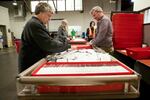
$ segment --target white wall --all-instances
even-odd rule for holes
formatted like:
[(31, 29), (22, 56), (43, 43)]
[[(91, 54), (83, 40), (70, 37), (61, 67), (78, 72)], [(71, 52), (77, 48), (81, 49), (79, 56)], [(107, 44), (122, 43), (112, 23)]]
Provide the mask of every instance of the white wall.
[[(32, 16), (29, 12), (26, 17), (14, 17), (13, 13), (14, 12), (10, 13), (10, 23), (11, 31), (15, 33), (14, 34), (16, 38), (20, 38), (21, 36), (22, 31), (24, 27), (24, 26), (26, 23)], [(11, 11), (10, 10), (10, 12), (11, 12)]]
[[(115, 6), (114, 2), (113, 4), (109, 3), (110, 0), (83, 0), (83, 7), (84, 11), (83, 13), (77, 12), (59, 12), (53, 16), (54, 19), (59, 18), (57, 19), (62, 18), (64, 18), (68, 20), (70, 26), (78, 25), (81, 26), (81, 32), (87, 31), (86, 30), (86, 28), (89, 27), (89, 24), (92, 19), (91, 14), (90, 16), (89, 12), (93, 6), (97, 6), (98, 5), (102, 7), (104, 11), (104, 13), (108, 16), (110, 16), (111, 11), (114, 10), (115, 10)], [(14, 35), (18, 38), (20, 38), (23, 28), (27, 20), (28, 22), (29, 18), (31, 18), (32, 15), (28, 13), (26, 17), (24, 18), (13, 18), (13, 16), (11, 16), (11, 30), (16, 34)], [(58, 27), (58, 25), (54, 26), (51, 27)], [(13, 12), (12, 10), (10, 13)]]
[(12, 34), (8, 33), (8, 29), (10, 29), (10, 23), (9, 19), (8, 8), (7, 8), (0, 6), (0, 25), (5, 25), (6, 27), (7, 41), (9, 47), (12, 46), (11, 39), (11, 35)]
[[(138, 11), (148, 7), (150, 7), (150, 0), (134, 0), (134, 11)], [(143, 42), (149, 45), (150, 47), (150, 38), (149, 40), (150, 34), (149, 35), (150, 31), (150, 25), (143, 25), (144, 27), (144, 31)]]
[(147, 7), (150, 7), (150, 0), (134, 0), (134, 11), (138, 11)]

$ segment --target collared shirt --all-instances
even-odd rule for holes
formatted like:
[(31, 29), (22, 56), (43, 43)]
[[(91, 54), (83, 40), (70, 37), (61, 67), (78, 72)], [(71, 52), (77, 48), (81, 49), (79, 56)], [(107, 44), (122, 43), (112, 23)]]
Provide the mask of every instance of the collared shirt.
[(98, 47), (103, 48), (111, 48), (113, 46), (112, 37), (113, 30), (111, 21), (110, 20), (107, 16), (103, 16), (97, 23), (97, 27), (96, 34), (95, 38), (92, 40), (92, 44)]

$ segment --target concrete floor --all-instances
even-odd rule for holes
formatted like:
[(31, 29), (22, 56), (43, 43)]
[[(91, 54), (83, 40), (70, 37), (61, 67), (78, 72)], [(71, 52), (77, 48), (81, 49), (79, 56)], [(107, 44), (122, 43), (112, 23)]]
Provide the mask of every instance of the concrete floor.
[[(6, 48), (2, 50), (0, 50), (0, 100), (17, 100), (16, 82), (16, 77), (18, 73), (18, 69), (17, 64), (18, 66), (17, 62), (18, 64), (18, 53), (17, 55), (16, 51), (14, 47), (10, 48)], [(146, 96), (144, 95), (146, 91), (144, 90), (142, 91), (141, 92), (141, 97), (136, 99), (129, 99), (132, 100), (143, 100), (142, 98)], [(144, 86), (145, 88), (145, 84), (141, 84), (142, 88)]]
[(0, 50), (0, 100), (17, 100), (16, 83), (16, 78), (18, 71), (17, 62), (18, 56), (16, 52), (14, 47), (10, 48), (5, 48)]

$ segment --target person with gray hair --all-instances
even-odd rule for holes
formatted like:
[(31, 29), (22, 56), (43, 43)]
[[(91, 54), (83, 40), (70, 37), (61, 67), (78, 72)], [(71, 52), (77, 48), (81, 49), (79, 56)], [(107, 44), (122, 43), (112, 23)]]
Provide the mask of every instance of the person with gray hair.
[(68, 21), (65, 19), (64, 18), (61, 22), (61, 24), (58, 29), (58, 35), (63, 37), (66, 38), (68, 37)]
[(45, 57), (50, 54), (54, 53), (58, 53), (67, 50), (70, 46), (68, 43), (67, 39), (64, 39), (56, 37), (52, 37), (49, 33), (49, 32), (46, 28), (46, 23), (47, 25), (51, 18), (54, 13), (54, 11), (51, 6), (47, 3), (43, 2), (39, 2), (41, 3), (38, 3), (35, 9), (35, 14), (26, 24), (23, 30), (21, 37), (21, 46), (20, 48), (18, 61), (19, 67), (19, 72), (21, 72), (25, 70), (41, 59)]
[(97, 49), (98, 48), (102, 49), (107, 52), (109, 53), (113, 52), (113, 48), (112, 35), (113, 32), (112, 23), (110, 19), (109, 17), (108, 19), (108, 17), (104, 15), (103, 10), (101, 7), (97, 6), (96, 6), (92, 8), (90, 12), (90, 13), (92, 16), (97, 22), (97, 26), (95, 38), (90, 41), (92, 42), (90, 42), (93, 46), (93, 47)]

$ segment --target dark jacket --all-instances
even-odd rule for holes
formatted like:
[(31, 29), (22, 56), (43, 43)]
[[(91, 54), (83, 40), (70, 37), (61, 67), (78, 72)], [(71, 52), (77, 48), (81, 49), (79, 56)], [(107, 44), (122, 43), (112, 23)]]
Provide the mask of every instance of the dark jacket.
[(62, 36), (67, 37), (68, 36), (68, 32), (65, 30), (63, 26), (60, 26), (58, 29), (58, 34)]
[(21, 40), (21, 46), (19, 54), (19, 69), (21, 73), (23, 71), (41, 59), (47, 56), (48, 54), (61, 52), (67, 50), (68, 48), (68, 42), (67, 40), (56, 37), (55, 38), (50, 36), (49, 32), (46, 28), (44, 24), (37, 18), (36, 17), (32, 17), (26, 24), (22, 33)]

